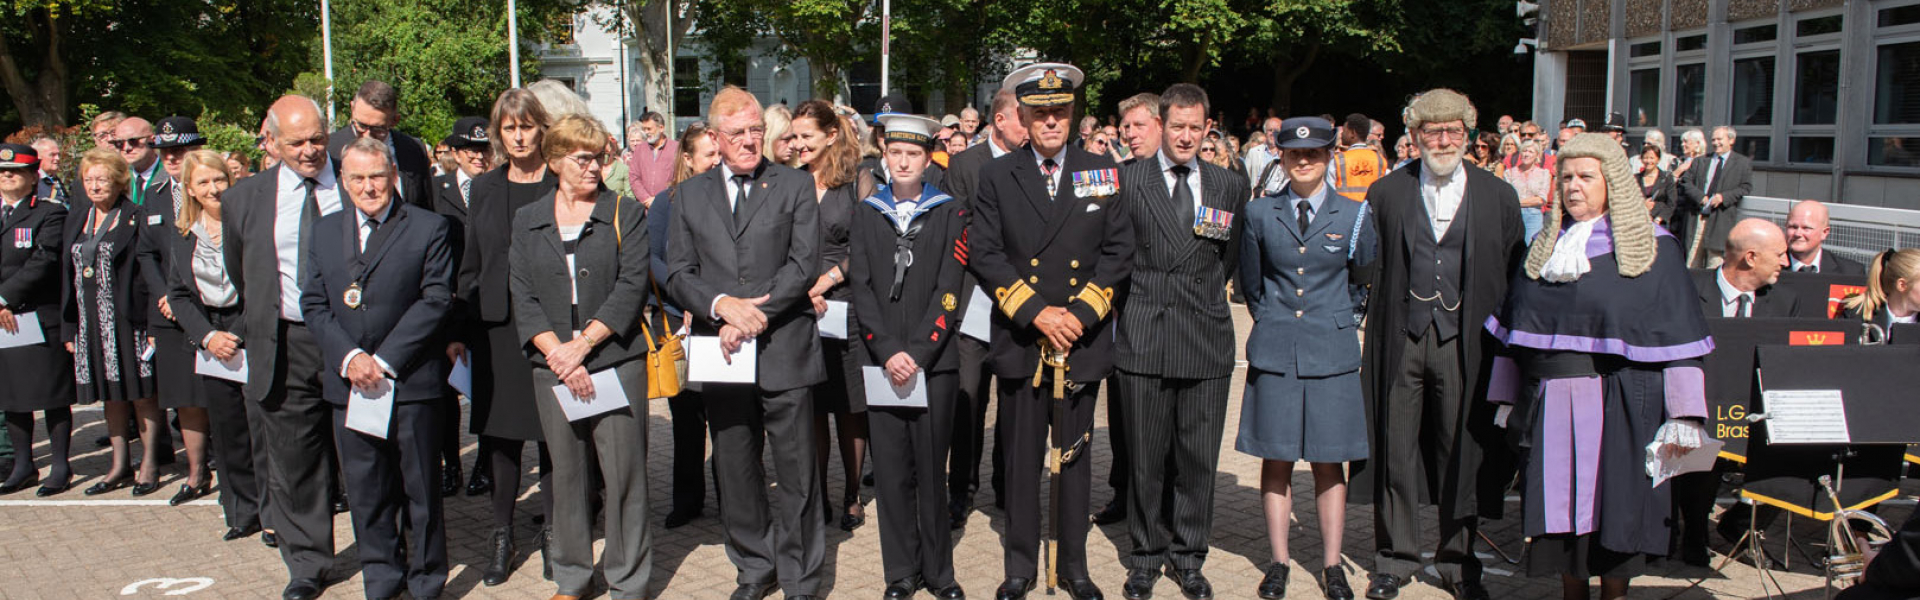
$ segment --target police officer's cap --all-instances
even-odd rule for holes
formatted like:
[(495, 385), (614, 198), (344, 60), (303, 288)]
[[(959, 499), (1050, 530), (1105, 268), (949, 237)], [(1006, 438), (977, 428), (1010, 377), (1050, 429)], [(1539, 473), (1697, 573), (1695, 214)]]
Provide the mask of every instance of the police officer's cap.
[(926, 147), (931, 147), (934, 141), (934, 135), (942, 126), (931, 118), (913, 115), (895, 114), (886, 114), (878, 117), (885, 130), (882, 138), (887, 142), (904, 142), (917, 144)]
[(30, 146), (19, 144), (0, 144), (0, 169), (21, 169), (38, 168), (39, 162), (37, 151)]
[(1280, 148), (1302, 149), (1325, 148), (1335, 145), (1336, 139), (1333, 123), (1317, 117), (1295, 117), (1284, 120), (1275, 143)]
[(884, 116), (894, 114), (910, 114), (914, 113), (912, 103), (905, 95), (897, 92), (885, 95), (875, 104), (874, 117), (871, 123), (876, 124), (882, 124)]
[(487, 133), (489, 122), (485, 117), (470, 116), (458, 119), (453, 126), (452, 133), (441, 142), (451, 148), (485, 146), (491, 143)]
[(181, 116), (170, 116), (160, 120), (157, 127), (152, 146), (157, 149), (198, 145), (204, 145), (207, 141), (198, 130), (197, 125), (192, 118)]
[(1074, 92), (1084, 79), (1084, 74), (1079, 68), (1063, 63), (1035, 63), (1015, 70), (1004, 79), (1002, 89), (1012, 90), (1020, 104), (1028, 106), (1056, 106), (1074, 103)]
[(1602, 132), (1612, 132), (1617, 131), (1622, 132), (1627, 131), (1627, 125), (1625, 117), (1621, 112), (1611, 112), (1608, 116), (1601, 129)]

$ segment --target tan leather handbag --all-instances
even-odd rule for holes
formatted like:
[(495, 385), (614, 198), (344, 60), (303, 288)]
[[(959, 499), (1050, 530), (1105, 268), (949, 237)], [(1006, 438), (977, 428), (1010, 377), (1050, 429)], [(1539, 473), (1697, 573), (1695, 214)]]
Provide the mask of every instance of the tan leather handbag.
[[(647, 344), (648, 399), (672, 398), (681, 392), (688, 375), (688, 363), (682, 336), (673, 334), (670, 328), (656, 338), (652, 332), (646, 315), (642, 314), (640, 318)], [(654, 298), (655, 314), (660, 315), (664, 323), (667, 319), (663, 301), (656, 280), (649, 273), (649, 283)], [(616, 197), (615, 229), (617, 246), (623, 248), (622, 214)]]

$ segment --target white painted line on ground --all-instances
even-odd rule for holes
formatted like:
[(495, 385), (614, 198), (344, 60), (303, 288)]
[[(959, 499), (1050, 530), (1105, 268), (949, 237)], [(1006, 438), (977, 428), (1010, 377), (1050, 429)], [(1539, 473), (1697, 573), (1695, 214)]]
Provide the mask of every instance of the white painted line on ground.
[[(169, 506), (167, 499), (140, 500), (100, 499), (98, 500), (0, 500), (0, 507), (55, 507), (78, 506)], [(196, 500), (186, 503), (180, 506), (218, 506), (217, 499), (208, 498)]]

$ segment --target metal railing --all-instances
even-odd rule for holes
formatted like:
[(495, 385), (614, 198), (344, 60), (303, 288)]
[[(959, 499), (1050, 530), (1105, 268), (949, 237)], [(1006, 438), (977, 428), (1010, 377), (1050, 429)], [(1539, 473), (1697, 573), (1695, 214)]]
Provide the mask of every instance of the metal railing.
[[(1875, 254), (1890, 248), (1920, 248), (1920, 211), (1836, 203), (1827, 203), (1832, 231), (1823, 245), (1823, 249), (1834, 251), (1843, 256), (1865, 262)], [(1749, 196), (1743, 199), (1740, 212), (1741, 216), (1763, 218), (1774, 222), (1784, 228), (1791, 206), (1800, 200), (1769, 197)]]

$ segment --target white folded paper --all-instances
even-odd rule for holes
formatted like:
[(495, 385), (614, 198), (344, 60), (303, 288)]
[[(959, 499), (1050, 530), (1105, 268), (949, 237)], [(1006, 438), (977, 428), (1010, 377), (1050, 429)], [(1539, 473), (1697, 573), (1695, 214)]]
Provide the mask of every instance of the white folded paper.
[(1766, 417), (1764, 421), (1768, 442), (1774, 444), (1846, 444), (1851, 442), (1842, 390), (1767, 390), (1762, 393)]
[(447, 383), (457, 391), (460, 395), (471, 398), (473, 393), (472, 378), (471, 351), (461, 355), (460, 359), (454, 361), (450, 367)]
[(917, 373), (904, 385), (896, 386), (892, 384), (884, 369), (877, 366), (861, 367), (868, 406), (922, 408), (928, 407), (928, 400), (924, 370)]
[(821, 337), (833, 339), (847, 339), (849, 332), (849, 317), (848, 303), (843, 301), (826, 300), (827, 312), (818, 318), (818, 329)]
[(689, 380), (697, 382), (730, 383), (753, 383), (757, 381), (757, 340), (750, 339), (744, 342), (738, 351), (732, 354), (730, 363), (721, 346), (721, 339), (716, 336), (693, 336), (688, 338)]
[(245, 349), (237, 351), (233, 357), (224, 361), (215, 357), (213, 353), (204, 349), (196, 351), (195, 370), (196, 374), (228, 380), (242, 384), (248, 383), (248, 366)]
[(594, 389), (592, 398), (577, 398), (565, 384), (554, 386), (555, 395), (569, 421), (576, 421), (621, 409), (630, 408), (627, 396), (615, 369), (609, 369), (589, 375)]
[(391, 379), (381, 378), (372, 390), (363, 390), (357, 387), (351, 387), (345, 423), (349, 429), (382, 439), (387, 439), (394, 406), (395, 385)]
[(1652, 484), (1655, 488), (1675, 476), (1687, 473), (1708, 471), (1712, 469), (1725, 442), (1715, 439), (1707, 439), (1701, 446), (1676, 456), (1672, 456), (1657, 452), (1649, 452), (1647, 460), (1648, 474), (1654, 479)]
[(960, 332), (964, 335), (983, 342), (990, 342), (991, 312), (994, 306), (991, 299), (982, 288), (975, 286), (972, 291), (967, 309), (961, 321)]
[(36, 312), (29, 312), (15, 313), (15, 318), (17, 329), (15, 333), (10, 333), (0, 330), (0, 349), (40, 344), (46, 341)]

